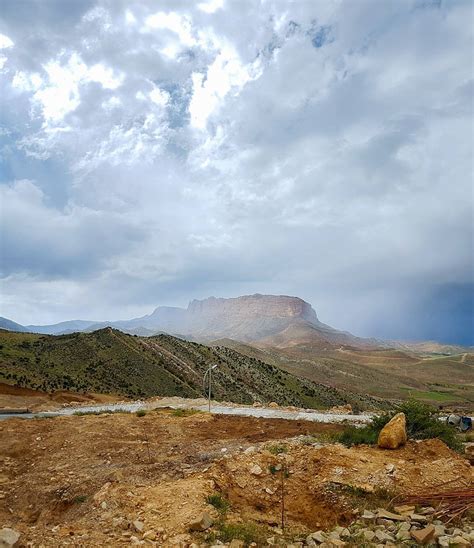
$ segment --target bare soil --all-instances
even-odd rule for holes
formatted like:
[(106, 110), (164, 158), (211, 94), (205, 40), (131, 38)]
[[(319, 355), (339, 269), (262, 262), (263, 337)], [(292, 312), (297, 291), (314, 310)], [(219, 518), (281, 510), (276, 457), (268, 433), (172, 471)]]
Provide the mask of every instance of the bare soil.
[[(166, 546), (187, 545), (195, 538), (203, 540), (203, 534), (189, 534), (189, 524), (205, 510), (219, 522), (219, 514), (205, 501), (208, 495), (219, 493), (231, 503), (227, 518), (231, 522), (257, 521), (270, 528), (280, 524), (282, 472), (275, 470), (280, 466), (289, 473), (283, 476), (287, 525), (290, 530), (306, 532), (338, 523), (348, 523), (354, 516), (353, 493), (369, 493), (357, 501), (363, 505), (381, 489), (396, 494), (416, 492), (446, 482), (453, 486), (472, 485), (472, 469), (467, 461), (436, 440), (409, 444), (396, 452), (366, 447), (347, 449), (338, 445), (308, 445), (309, 436), (323, 436), (342, 428), (338, 425), (232, 416), (215, 416), (202, 413), (181, 417), (170, 411), (153, 411), (142, 417), (132, 414), (112, 414), (31, 419), (14, 418), (0, 422), (0, 527), (12, 527), (21, 532), (21, 545), (52, 547), (67, 546), (118, 546), (139, 541), (148, 531), (154, 540), (146, 540), (147, 545)], [(143, 530), (138, 532), (132, 523), (137, 520), (143, 523)], [(274, 454), (283, 445), (286, 452)], [(262, 471), (255, 475), (256, 463)]]
[(27, 408), (32, 411), (41, 411), (59, 408), (63, 405), (73, 403), (79, 405), (83, 404), (108, 403), (126, 399), (122, 396), (116, 396), (112, 395), (91, 393), (87, 394), (82, 394), (64, 390), (48, 393), (30, 389), (9, 385), (5, 383), (0, 383), (0, 410), (3, 408)]

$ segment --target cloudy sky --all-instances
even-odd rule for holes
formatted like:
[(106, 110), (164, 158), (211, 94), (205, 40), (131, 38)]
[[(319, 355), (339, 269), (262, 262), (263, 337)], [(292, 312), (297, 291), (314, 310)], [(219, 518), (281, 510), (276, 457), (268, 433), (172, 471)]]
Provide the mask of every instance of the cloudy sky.
[(147, 313), (159, 304), (184, 305), (192, 298), (260, 293), (295, 294), (312, 303), (322, 321), (361, 335), (410, 339), (426, 338), (474, 344), (473, 313), (473, 6), (471, 0), (184, 0), (2, 0), (0, 8), (0, 100), (1, 314), (21, 323), (46, 323), (69, 319), (123, 319)]

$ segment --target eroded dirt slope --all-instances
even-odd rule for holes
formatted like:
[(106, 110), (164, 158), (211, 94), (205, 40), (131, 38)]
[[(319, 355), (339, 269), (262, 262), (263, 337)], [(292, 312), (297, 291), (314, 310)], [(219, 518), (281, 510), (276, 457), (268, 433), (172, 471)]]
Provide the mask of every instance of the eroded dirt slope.
[[(274, 471), (282, 464), (288, 468), (285, 489), (286, 515), (289, 529), (303, 532), (351, 521), (354, 507), (348, 504), (347, 492), (357, 488), (371, 495), (382, 487), (388, 492), (407, 493), (445, 482), (455, 485), (473, 484), (470, 465), (439, 441), (411, 442), (403, 449), (389, 452), (369, 447), (346, 449), (338, 445), (314, 445), (315, 439), (340, 427), (315, 423), (197, 414), (182, 417), (166, 410), (142, 416), (125, 414), (61, 417), (37, 420), (10, 419), (0, 423), (0, 526), (13, 528), (21, 532), (23, 545), (55, 547), (60, 546), (115, 546), (148, 536), (147, 545), (165, 546), (192, 542), (188, 525), (205, 510), (216, 517), (214, 509), (205, 502), (208, 495), (219, 493), (231, 503), (228, 520), (235, 522), (253, 520), (270, 527), (279, 524), (281, 475)], [(275, 454), (274, 447), (285, 444), (285, 453)], [(137, 531), (133, 523), (138, 520), (143, 530)]]

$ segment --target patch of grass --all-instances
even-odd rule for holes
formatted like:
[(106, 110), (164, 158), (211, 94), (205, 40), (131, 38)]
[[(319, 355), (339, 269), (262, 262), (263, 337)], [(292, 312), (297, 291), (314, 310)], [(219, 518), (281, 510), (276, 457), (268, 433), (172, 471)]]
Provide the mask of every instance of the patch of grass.
[(136, 416), (138, 417), (142, 417), (146, 415), (147, 414), (146, 410), (142, 409), (141, 409), (137, 411), (136, 412)]
[(266, 449), (271, 453), (275, 455), (277, 455), (288, 452), (288, 446), (284, 444), (272, 444), (274, 445), (267, 446)]
[(214, 494), (210, 495), (206, 498), (206, 502), (211, 505), (215, 508), (221, 513), (225, 514), (229, 510), (230, 506), (230, 502), (224, 497), (219, 492)]
[(84, 503), (87, 499), (88, 498), (87, 495), (79, 495), (74, 498), (72, 502), (76, 504)]
[(458, 401), (461, 399), (457, 396), (449, 393), (436, 391), (427, 391), (413, 390), (408, 388), (406, 389), (409, 393), (409, 397), (419, 400), (442, 402)]
[(266, 544), (266, 539), (268, 535), (268, 529), (253, 522), (245, 522), (243, 523), (224, 523), (218, 524), (218, 528), (215, 534), (216, 538), (224, 543), (228, 543), (235, 539), (242, 540), (246, 546), (250, 545), (252, 543), (256, 543), (258, 547)]
[(72, 414), (75, 416), (96, 415), (126, 413), (124, 414), (130, 413), (130, 411), (123, 409), (115, 409), (111, 410), (106, 410), (84, 411), (76, 411)]
[(174, 409), (171, 414), (176, 417), (186, 417), (194, 415), (200, 413), (201, 411), (194, 409), (189, 409), (177, 408), (179, 409)]
[(358, 428), (351, 426), (347, 427), (342, 433), (337, 436), (338, 441), (347, 446), (366, 444), (372, 445), (376, 443), (381, 430), (397, 412), (404, 412), (406, 419), (406, 425), (408, 438), (415, 439), (424, 439), (437, 438), (441, 440), (452, 449), (456, 451), (462, 451), (462, 445), (461, 440), (456, 430), (439, 419), (439, 414), (432, 406), (411, 400), (401, 404), (391, 412), (383, 414), (374, 418), (371, 423), (362, 428)]
[(373, 492), (370, 492), (358, 486), (335, 484), (334, 487), (338, 492), (342, 492), (347, 498), (352, 507), (362, 509), (373, 509), (382, 507), (385, 508), (389, 507), (396, 495), (394, 491), (383, 487), (379, 488), (375, 488)]

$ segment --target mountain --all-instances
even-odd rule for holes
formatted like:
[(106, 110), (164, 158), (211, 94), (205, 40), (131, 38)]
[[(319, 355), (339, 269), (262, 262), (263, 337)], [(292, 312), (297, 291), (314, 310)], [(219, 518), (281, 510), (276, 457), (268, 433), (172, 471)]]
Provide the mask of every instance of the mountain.
[(349, 403), (362, 409), (383, 407), (383, 403), (375, 398), (355, 394), (301, 378), (262, 361), (242, 354), (224, 346), (211, 347), (165, 335), (146, 337), (133, 336), (111, 328), (106, 328), (90, 333), (77, 333), (57, 336), (15, 332), (0, 330), (0, 382), (46, 391), (65, 390), (120, 394), (131, 397), (147, 397), (158, 395), (193, 397), (203, 397), (203, 375), (210, 365), (218, 364), (213, 373), (213, 399), (245, 403), (275, 401), (284, 405), (318, 408)]
[(13, 321), (3, 317), (0, 317), (0, 329), (2, 329), (11, 331), (24, 332), (28, 330), (23, 326)]
[(75, 331), (92, 331), (109, 326), (131, 334), (149, 335), (161, 332), (181, 335), (189, 339), (205, 342), (221, 338), (229, 338), (245, 342), (261, 341), (263, 345), (282, 347), (303, 343), (325, 347), (345, 344), (365, 347), (377, 345), (374, 341), (355, 337), (349, 333), (336, 330), (320, 322), (312, 306), (298, 297), (255, 294), (228, 299), (211, 297), (203, 300), (192, 300), (186, 309), (174, 307), (158, 307), (149, 315), (129, 320), (105, 322), (96, 322), (77, 320), (44, 326), (32, 325), (26, 326), (23, 330), (39, 333), (56, 334), (69, 333)]

